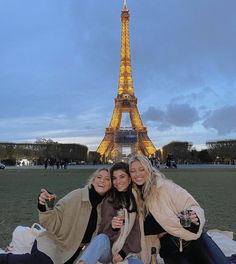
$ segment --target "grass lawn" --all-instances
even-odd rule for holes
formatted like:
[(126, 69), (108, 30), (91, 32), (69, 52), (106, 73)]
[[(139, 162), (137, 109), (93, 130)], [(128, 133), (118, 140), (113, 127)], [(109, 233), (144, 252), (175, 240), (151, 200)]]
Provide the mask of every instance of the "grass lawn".
[[(9, 170), (0, 171), (0, 247), (3, 248), (11, 241), (12, 232), (17, 225), (31, 226), (34, 222), (38, 222), (37, 209), (36, 211), (37, 201), (37, 197), (42, 186), (53, 192), (60, 198), (70, 191), (78, 187), (82, 187), (87, 181), (89, 176), (95, 170), (89, 169), (48, 170), (40, 169), (11, 169)], [(236, 233), (236, 197), (235, 193), (236, 179), (236, 169), (182, 169), (173, 170), (163, 169), (162, 172), (169, 178), (189, 191), (196, 199), (205, 210), (206, 218), (206, 229), (218, 228), (224, 230), (230, 230)]]

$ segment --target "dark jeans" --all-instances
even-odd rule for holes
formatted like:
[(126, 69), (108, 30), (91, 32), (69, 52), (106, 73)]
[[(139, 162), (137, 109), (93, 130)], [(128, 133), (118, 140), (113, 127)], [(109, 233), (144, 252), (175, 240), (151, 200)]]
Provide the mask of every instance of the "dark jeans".
[[(200, 238), (191, 242), (188, 246), (184, 248), (183, 252), (179, 252), (179, 250), (174, 250), (174, 246), (170, 245), (171, 241), (168, 241), (168, 235), (161, 238), (161, 244), (162, 250), (161, 248), (160, 254), (164, 260), (166, 264), (229, 264), (229, 262), (223, 253), (220, 249), (211, 238), (205, 233), (203, 233)], [(168, 244), (170, 250), (168, 253)]]
[(31, 254), (27, 253), (25, 254), (0, 254), (0, 264), (53, 264), (53, 261), (45, 254), (41, 252), (37, 249), (37, 242), (35, 241), (31, 251)]

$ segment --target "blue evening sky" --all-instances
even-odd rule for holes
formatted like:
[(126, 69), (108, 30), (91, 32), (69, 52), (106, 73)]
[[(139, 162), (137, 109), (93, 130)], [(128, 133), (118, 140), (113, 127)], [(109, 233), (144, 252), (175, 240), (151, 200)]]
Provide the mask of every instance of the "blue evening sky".
[[(123, 4), (123, 0), (42, 0), (38, 1), (26, 0), (0, 0), (0, 142), (32, 142), (40, 138), (50, 138), (59, 142), (73, 142), (87, 145), (90, 150), (95, 150), (104, 136), (104, 130), (109, 124), (114, 106), (114, 99), (117, 93), (119, 74), (121, 26), (120, 15)], [(190, 141), (199, 149), (209, 140), (236, 139), (236, 21), (235, 16), (236, 0), (126, 0), (131, 15), (130, 30), (132, 71), (135, 95), (138, 99), (138, 107), (149, 136), (157, 148), (174, 141)], [(122, 122), (127, 123), (125, 117)]]

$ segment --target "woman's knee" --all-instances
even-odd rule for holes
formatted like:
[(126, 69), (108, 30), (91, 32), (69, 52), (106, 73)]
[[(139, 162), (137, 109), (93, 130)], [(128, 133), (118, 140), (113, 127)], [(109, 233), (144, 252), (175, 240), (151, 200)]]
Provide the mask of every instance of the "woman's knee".
[(100, 234), (96, 236), (88, 246), (81, 256), (79, 260), (80, 262), (85, 263), (91, 264), (92, 263), (96, 263), (97, 261), (104, 263), (106, 262), (102, 261), (99, 261), (101, 259), (106, 259), (109, 257), (110, 251), (110, 242), (108, 236), (104, 234)]
[(193, 244), (193, 250), (195, 251), (193, 255), (193, 258), (197, 259), (201, 259), (205, 261), (205, 263), (214, 264), (221, 264), (228, 263), (228, 262), (225, 256), (221, 250), (208, 234), (204, 233), (203, 233), (199, 239), (194, 243)]
[(110, 242), (109, 237), (105, 234), (102, 233), (102, 234), (97, 235), (94, 239), (95, 242), (99, 242), (104, 244), (104, 246), (110, 246)]
[(102, 233), (100, 234), (99, 234), (95, 237), (98, 239), (102, 239), (107, 240), (105, 239), (109, 240), (109, 238), (106, 234)]

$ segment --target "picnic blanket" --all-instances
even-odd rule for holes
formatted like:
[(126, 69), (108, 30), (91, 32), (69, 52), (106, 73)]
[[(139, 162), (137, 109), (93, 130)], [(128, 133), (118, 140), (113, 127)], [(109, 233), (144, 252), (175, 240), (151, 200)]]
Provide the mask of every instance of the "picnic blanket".
[(208, 234), (214, 241), (222, 251), (225, 255), (225, 256), (229, 257), (235, 254), (236, 254), (236, 241), (233, 240), (233, 232), (229, 231), (223, 231), (216, 229), (212, 229), (207, 232)]
[[(33, 243), (38, 234), (44, 230), (39, 224), (33, 224), (32, 227), (25, 227), (19, 226), (13, 231), (12, 241), (9, 246), (7, 251), (5, 251), (0, 248), (0, 254), (10, 252), (15, 254), (19, 254), (30, 253)], [(236, 263), (236, 242), (233, 238), (233, 232), (229, 231), (224, 231), (216, 229), (212, 229), (207, 232), (222, 251), (228, 259), (230, 264)], [(164, 264), (163, 260), (158, 254), (157, 259), (159, 264)]]

